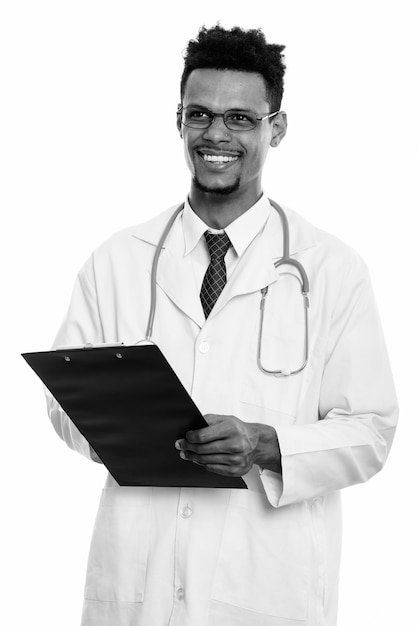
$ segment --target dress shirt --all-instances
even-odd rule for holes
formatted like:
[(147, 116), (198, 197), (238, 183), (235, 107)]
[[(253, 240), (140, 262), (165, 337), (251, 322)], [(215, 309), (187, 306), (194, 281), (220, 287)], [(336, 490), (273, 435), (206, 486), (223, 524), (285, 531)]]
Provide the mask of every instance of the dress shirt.
[(210, 261), (209, 251), (203, 234), (208, 230), (212, 233), (221, 233), (226, 232), (231, 242), (231, 245), (225, 257), (225, 262), (228, 280), (237, 266), (239, 260), (252, 241), (264, 227), (271, 210), (271, 206), (267, 197), (263, 194), (255, 204), (232, 222), (224, 229), (214, 229), (208, 226), (193, 210), (187, 198), (185, 204), (182, 219), (185, 247), (185, 255), (191, 254), (196, 290), (200, 293), (202, 282)]

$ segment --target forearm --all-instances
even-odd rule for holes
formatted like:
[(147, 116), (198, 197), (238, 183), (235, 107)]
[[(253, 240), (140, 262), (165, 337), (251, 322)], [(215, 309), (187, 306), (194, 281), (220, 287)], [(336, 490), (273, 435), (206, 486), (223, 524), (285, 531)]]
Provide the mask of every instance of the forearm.
[[(98, 308), (97, 297), (94, 284), (93, 265), (92, 257), (82, 269), (75, 284), (69, 309), (63, 323), (55, 340), (54, 346), (60, 345), (73, 346), (89, 343), (104, 343), (105, 339)], [(47, 402), (49, 418), (56, 432), (70, 448), (80, 453), (84, 456), (97, 462), (101, 462), (99, 458), (59, 404), (47, 389), (46, 391)]]
[(61, 439), (72, 449), (81, 454), (89, 459), (95, 460), (97, 459), (93, 457), (91, 449), (88, 443), (58, 403), (53, 397), (47, 389), (45, 389), (49, 417), (55, 430)]

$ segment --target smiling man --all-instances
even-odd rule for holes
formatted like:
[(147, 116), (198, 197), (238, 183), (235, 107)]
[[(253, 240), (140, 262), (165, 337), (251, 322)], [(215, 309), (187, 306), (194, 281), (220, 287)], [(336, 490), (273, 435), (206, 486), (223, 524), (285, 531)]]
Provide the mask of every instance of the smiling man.
[[(79, 274), (68, 313), (56, 340), (57, 345), (123, 342), (128, 345), (150, 336), (150, 277), (153, 258), (159, 254), (156, 281), (157, 306), (151, 334), (209, 424), (171, 443), (185, 463), (198, 464), (210, 472), (244, 479), (247, 489), (121, 487), (108, 475), (97, 517), (89, 558), (82, 625), (90, 626), (335, 626), (337, 622), (337, 595), (341, 531), (340, 490), (368, 479), (382, 468), (389, 452), (397, 419), (396, 397), (367, 269), (357, 254), (335, 238), (309, 224), (296, 213), (270, 202), (263, 190), (262, 171), (270, 148), (278, 147), (286, 132), (286, 115), (281, 109), (284, 69), (283, 46), (268, 44), (261, 30), (203, 28), (187, 48), (176, 122), (191, 175), (191, 187), (185, 201), (148, 222), (114, 235), (94, 252)], [(70, 447), (99, 463), (99, 459), (54, 399), (49, 397), (49, 413), (55, 429)]]

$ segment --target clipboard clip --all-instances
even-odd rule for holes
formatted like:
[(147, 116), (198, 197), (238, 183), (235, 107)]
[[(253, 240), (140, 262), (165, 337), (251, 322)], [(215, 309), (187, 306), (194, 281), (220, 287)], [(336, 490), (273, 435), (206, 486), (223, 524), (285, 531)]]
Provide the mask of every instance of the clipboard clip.
[(69, 345), (55, 347), (55, 351), (72, 350), (78, 350), (83, 349), (87, 350), (99, 348), (104, 348), (119, 347), (125, 344), (122, 342), (118, 342), (114, 343), (96, 343), (98, 344), (88, 343), (80, 345), (67, 346)]

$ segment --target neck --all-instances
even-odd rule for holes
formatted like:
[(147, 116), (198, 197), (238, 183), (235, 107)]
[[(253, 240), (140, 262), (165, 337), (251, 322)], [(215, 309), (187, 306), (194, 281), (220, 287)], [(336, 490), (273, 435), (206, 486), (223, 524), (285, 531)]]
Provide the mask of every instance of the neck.
[(225, 195), (202, 191), (192, 184), (191, 190), (189, 196), (189, 201), (193, 210), (208, 226), (218, 229), (224, 229), (232, 222), (243, 214), (259, 200), (262, 194), (261, 188), (256, 192), (248, 193), (239, 193), (239, 191)]

